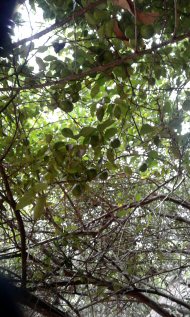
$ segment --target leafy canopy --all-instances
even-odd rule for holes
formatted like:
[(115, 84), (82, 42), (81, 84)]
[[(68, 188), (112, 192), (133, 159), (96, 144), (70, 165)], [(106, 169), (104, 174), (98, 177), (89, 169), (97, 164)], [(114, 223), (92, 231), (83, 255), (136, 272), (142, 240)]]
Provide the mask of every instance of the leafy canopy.
[[(98, 316), (102, 314), (108, 316), (150, 316), (185, 316), (190, 308), (187, 286), (189, 275), (189, 176), (190, 168), (189, 129), (190, 93), (189, 89), (190, 69), (190, 34), (189, 23), (190, 5), (189, 1), (131, 0), (31, 0), (20, 6), (14, 17), (18, 37), (26, 27), (34, 31), (32, 35), (17, 40), (0, 52), (0, 161), (1, 253), (1, 268), (17, 278), (18, 288), (27, 288), (32, 300), (19, 300), (25, 305), (46, 316), (83, 316), (88, 313)], [(35, 26), (29, 16), (39, 18)]]

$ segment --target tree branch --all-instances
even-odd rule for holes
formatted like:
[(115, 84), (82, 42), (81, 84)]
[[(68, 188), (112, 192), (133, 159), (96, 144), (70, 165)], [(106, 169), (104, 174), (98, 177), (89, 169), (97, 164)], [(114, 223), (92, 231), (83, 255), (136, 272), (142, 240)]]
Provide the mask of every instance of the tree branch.
[(13, 197), (11, 189), (9, 183), (8, 177), (2, 164), (0, 164), (0, 173), (2, 177), (5, 187), (7, 195), (8, 202), (12, 209), (13, 209), (18, 225), (20, 234), (21, 241), (21, 245), (22, 265), (22, 287), (25, 287), (26, 285), (27, 273), (27, 261), (26, 242), (26, 237), (24, 225), (21, 215), (19, 210), (16, 210), (16, 203)]

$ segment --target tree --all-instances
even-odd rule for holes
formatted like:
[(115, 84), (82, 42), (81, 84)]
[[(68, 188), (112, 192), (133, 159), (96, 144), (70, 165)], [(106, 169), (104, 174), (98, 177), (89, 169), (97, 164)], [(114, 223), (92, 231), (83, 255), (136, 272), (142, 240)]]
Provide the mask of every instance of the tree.
[[(190, 100), (189, 81), (190, 33), (189, 26), (190, 4), (186, 1), (132, 0), (62, 1), (31, 0), (23, 5), (32, 14), (38, 14), (41, 7), (44, 19), (39, 30), (29, 37), (8, 44), (1, 53), (0, 96), (0, 173), (1, 177), (0, 204), (1, 210), (0, 217), (1, 271), (10, 276), (15, 285), (20, 303), (45, 316), (116, 316), (188, 316), (190, 307), (189, 292), (189, 228), (190, 224), (189, 181), (190, 164), (189, 153), (189, 120)], [(15, 13), (14, 19), (21, 29), (25, 22), (21, 13)]]

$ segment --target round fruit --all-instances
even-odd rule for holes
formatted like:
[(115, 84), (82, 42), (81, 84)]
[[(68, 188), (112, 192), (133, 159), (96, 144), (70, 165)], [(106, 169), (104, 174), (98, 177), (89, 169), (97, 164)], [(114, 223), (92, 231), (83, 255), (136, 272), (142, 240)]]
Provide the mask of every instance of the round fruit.
[(110, 144), (112, 148), (116, 148), (120, 147), (121, 143), (119, 139), (118, 138), (114, 139), (112, 142), (111, 140), (111, 144)]
[(62, 104), (61, 109), (67, 113), (74, 111), (73, 110), (73, 104), (70, 102), (72, 101), (66, 100), (63, 102), (63, 106)]
[(87, 170), (87, 179), (90, 181), (96, 177), (97, 176), (97, 172), (95, 168), (91, 168)]
[(189, 111), (190, 109), (190, 100), (188, 99), (184, 101), (182, 105), (182, 109), (185, 111)]
[(145, 172), (147, 169), (148, 168), (147, 163), (144, 163), (140, 166), (139, 171), (141, 172)]
[(108, 172), (107, 171), (103, 171), (99, 176), (100, 179), (102, 180), (106, 180), (108, 177)]
[(84, 189), (82, 185), (80, 184), (75, 184), (72, 189), (72, 194), (76, 197), (77, 197), (81, 196), (84, 191)]

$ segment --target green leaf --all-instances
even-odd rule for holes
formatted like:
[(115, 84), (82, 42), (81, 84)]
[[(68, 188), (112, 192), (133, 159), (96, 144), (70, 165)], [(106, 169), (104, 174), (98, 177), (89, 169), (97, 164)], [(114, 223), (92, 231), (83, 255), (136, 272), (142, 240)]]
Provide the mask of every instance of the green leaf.
[(152, 159), (157, 159), (158, 157), (158, 152), (155, 150), (151, 150), (150, 152), (149, 150), (148, 157)]
[(86, 13), (85, 16), (86, 19), (89, 24), (89, 25), (96, 26), (96, 21), (93, 16), (92, 14)]
[(90, 138), (90, 144), (93, 146), (91, 147), (96, 147), (100, 145), (101, 141), (99, 135), (92, 135)]
[(135, 195), (135, 199), (138, 203), (141, 199), (141, 194), (139, 193), (138, 193)]
[(104, 135), (105, 139), (109, 139), (117, 134), (117, 128), (110, 128), (106, 130)]
[(160, 139), (158, 135), (156, 135), (153, 140), (153, 143), (158, 147), (160, 143)]
[(47, 189), (48, 185), (49, 184), (45, 183), (41, 182), (43, 183), (36, 183), (33, 187), (34, 191), (37, 193)]
[(64, 100), (62, 104), (61, 103), (60, 107), (64, 112), (68, 113), (72, 112), (74, 107), (73, 106), (72, 102), (69, 100)]
[(91, 90), (91, 97), (93, 98), (97, 97), (96, 96), (99, 92), (100, 88), (99, 84), (95, 84)]
[(96, 112), (97, 119), (100, 121), (102, 121), (104, 116), (105, 111), (103, 106), (101, 107), (99, 107)]
[(63, 128), (61, 131), (61, 132), (64, 137), (73, 138), (74, 137), (73, 132), (71, 129), (67, 128)]
[(122, 210), (118, 211), (116, 215), (118, 218), (122, 218), (126, 217), (127, 213), (127, 210)]
[(41, 53), (43, 53), (47, 51), (48, 49), (48, 47), (46, 46), (39, 46), (38, 48), (38, 52)]
[(18, 210), (22, 209), (27, 206), (33, 203), (35, 196), (35, 192), (33, 191), (29, 191), (25, 193), (19, 200), (19, 201), (16, 206), (16, 210)]
[(127, 176), (127, 177), (131, 177), (132, 173), (132, 169), (128, 166), (125, 166), (124, 171)]
[(107, 158), (110, 162), (114, 162), (115, 157), (114, 152), (115, 151), (111, 148), (108, 149), (106, 155), (107, 153)]
[(35, 208), (34, 209), (34, 221), (36, 221), (40, 219), (41, 219), (45, 212), (46, 198), (47, 197), (43, 195), (43, 196), (38, 197)]
[(45, 57), (44, 60), (47, 61), (55, 61), (58, 59), (56, 57), (52, 55), (49, 55)]
[(39, 68), (39, 70), (45, 70), (46, 69), (46, 65), (43, 60), (39, 57), (36, 57), (36, 63), (38, 64)]
[(154, 127), (153, 127), (149, 124), (143, 124), (140, 131), (141, 135), (143, 135), (153, 133), (154, 129)]
[(112, 124), (116, 121), (112, 119), (108, 119), (106, 120), (97, 126), (98, 130), (102, 132), (107, 128), (112, 125)]
[(96, 132), (97, 130), (93, 127), (89, 127), (91, 126), (87, 127), (83, 127), (80, 132), (80, 136), (84, 136), (85, 137), (90, 136)]
[(114, 115), (118, 120), (120, 118), (122, 113), (121, 108), (119, 105), (116, 105), (114, 109)]

